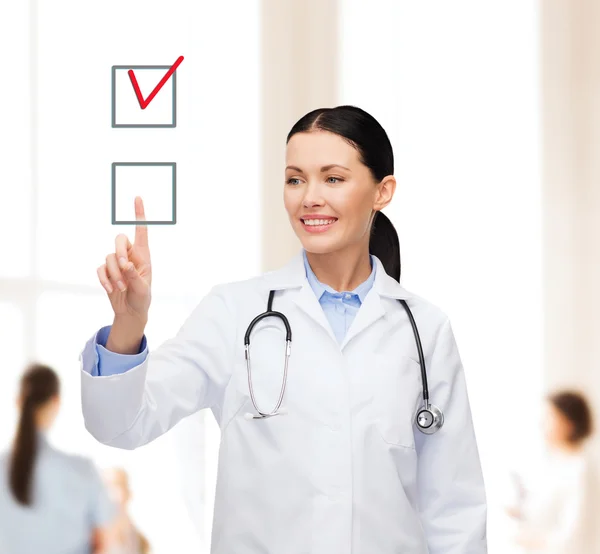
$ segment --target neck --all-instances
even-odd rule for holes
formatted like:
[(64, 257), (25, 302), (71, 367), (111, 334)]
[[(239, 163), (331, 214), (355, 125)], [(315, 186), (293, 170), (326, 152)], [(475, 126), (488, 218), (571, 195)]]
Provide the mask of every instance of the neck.
[(554, 448), (560, 452), (566, 454), (577, 454), (581, 452), (583, 448), (581, 443), (575, 443), (561, 442), (553, 445)]
[(338, 292), (349, 291), (353, 290), (362, 283), (367, 280), (372, 271), (368, 246), (366, 249), (361, 246), (360, 248), (346, 249), (324, 254), (317, 254), (306, 251), (308, 261), (315, 275), (320, 282), (328, 285)]

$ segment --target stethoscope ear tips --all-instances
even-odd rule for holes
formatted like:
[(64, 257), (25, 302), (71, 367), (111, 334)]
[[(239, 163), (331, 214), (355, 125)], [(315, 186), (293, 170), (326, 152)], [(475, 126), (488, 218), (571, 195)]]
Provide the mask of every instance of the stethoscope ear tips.
[(418, 412), (415, 419), (416, 426), (422, 433), (430, 435), (435, 433), (443, 426), (444, 420), (443, 412), (437, 407), (431, 404), (427, 407), (421, 408)]

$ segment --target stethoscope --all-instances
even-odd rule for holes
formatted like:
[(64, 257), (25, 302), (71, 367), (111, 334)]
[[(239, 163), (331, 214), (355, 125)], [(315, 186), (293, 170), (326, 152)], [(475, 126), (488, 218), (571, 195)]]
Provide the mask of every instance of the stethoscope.
[[(292, 332), (288, 319), (283, 313), (271, 310), (275, 291), (271, 290), (269, 296), (267, 310), (254, 318), (249, 325), (245, 334), (244, 341), (249, 390), (252, 402), (257, 414), (246, 414), (247, 419), (258, 419), (267, 418), (286, 413), (281, 407), (287, 382), (288, 364), (291, 351)], [(250, 349), (250, 335), (255, 325), (266, 317), (278, 317), (283, 323), (286, 330), (286, 342), (283, 381), (278, 400), (272, 412), (262, 412), (258, 407), (254, 393), (251, 374)], [(430, 435), (438, 431), (444, 423), (444, 414), (437, 406), (430, 404), (425, 361), (418, 329), (412, 313), (404, 299), (398, 299), (405, 309), (411, 323), (417, 347), (421, 372), (423, 405), (418, 409), (414, 419), (416, 426), (422, 433)]]

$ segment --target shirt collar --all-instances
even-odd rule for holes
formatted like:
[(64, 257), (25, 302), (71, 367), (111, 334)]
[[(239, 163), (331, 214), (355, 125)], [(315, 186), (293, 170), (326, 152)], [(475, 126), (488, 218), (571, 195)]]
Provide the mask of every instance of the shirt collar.
[[(321, 283), (316, 277), (309, 263), (306, 255), (306, 251), (302, 248), (302, 252), (307, 279), (319, 301), (325, 292), (334, 295), (338, 295), (343, 292), (351, 292), (349, 291), (336, 291), (328, 285)], [(368, 279), (355, 288), (351, 293), (357, 295), (361, 303), (362, 304), (367, 294), (372, 287), (375, 279), (376, 267), (372, 255), (370, 255), (370, 259), (372, 271)]]

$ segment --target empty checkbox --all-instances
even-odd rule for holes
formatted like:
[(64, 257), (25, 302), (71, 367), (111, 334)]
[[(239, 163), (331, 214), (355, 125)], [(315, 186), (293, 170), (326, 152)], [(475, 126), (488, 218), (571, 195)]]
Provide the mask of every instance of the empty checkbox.
[(145, 225), (167, 225), (176, 223), (176, 162), (113, 162), (112, 167), (112, 224), (118, 225), (129, 224), (133, 225), (137, 224), (135, 213), (134, 201), (136, 196), (140, 196), (144, 203), (146, 218)]

